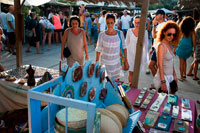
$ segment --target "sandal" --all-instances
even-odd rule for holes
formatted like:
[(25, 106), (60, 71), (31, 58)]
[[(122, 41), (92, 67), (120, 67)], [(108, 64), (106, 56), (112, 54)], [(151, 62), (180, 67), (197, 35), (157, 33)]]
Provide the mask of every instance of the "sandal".
[(199, 80), (199, 78), (197, 77), (195, 78), (192, 79), (194, 80)]
[(182, 78), (177, 79), (182, 82), (185, 80)]
[(192, 72), (191, 74), (187, 74), (187, 76), (193, 76)]

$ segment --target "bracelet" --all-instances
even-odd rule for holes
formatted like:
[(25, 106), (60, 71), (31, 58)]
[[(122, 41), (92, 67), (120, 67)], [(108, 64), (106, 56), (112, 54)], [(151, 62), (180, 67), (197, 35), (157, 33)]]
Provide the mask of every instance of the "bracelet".
[(166, 83), (166, 80), (161, 80), (161, 84)]

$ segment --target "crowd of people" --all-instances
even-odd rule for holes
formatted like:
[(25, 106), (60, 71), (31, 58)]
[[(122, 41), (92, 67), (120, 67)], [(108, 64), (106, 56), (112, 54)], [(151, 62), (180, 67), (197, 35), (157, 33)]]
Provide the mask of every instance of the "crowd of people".
[[(83, 65), (85, 60), (89, 60), (88, 51), (88, 45), (94, 44), (96, 53), (96, 61), (100, 61), (100, 64), (105, 66), (107, 74), (113, 77), (118, 81), (123, 74), (123, 69), (129, 71), (128, 80), (130, 83), (132, 80), (135, 62), (136, 47), (139, 34), (140, 22), (140, 14), (130, 15), (127, 10), (124, 10), (122, 16), (112, 12), (108, 12), (105, 10), (101, 11), (100, 16), (97, 14), (91, 14), (85, 9), (84, 5), (81, 5), (77, 14), (70, 16), (68, 12), (63, 12), (52, 9), (47, 17), (36, 16), (36, 12), (31, 12), (25, 21), (26, 35), (28, 42), (26, 52), (31, 52), (31, 45), (36, 47), (37, 54), (43, 54), (40, 50), (40, 44), (44, 50), (46, 39), (48, 40), (48, 50), (51, 50), (51, 42), (55, 34), (55, 41), (57, 46), (61, 41), (61, 59), (63, 60), (67, 58), (67, 64), (71, 67), (76, 60), (81, 65)], [(198, 64), (200, 61), (200, 23), (196, 26), (193, 18), (188, 16), (183, 17), (179, 15), (177, 23), (173, 20), (168, 20), (164, 11), (162, 10), (157, 10), (153, 19), (149, 14), (147, 19), (143, 45), (141, 67), (143, 71), (147, 65), (154, 78), (154, 84), (152, 88), (160, 89), (160, 91), (172, 93), (176, 91), (172, 90), (171, 82), (177, 84), (178, 80), (184, 83), (186, 76), (193, 76), (193, 80), (200, 80), (197, 76)], [(8, 14), (2, 13), (0, 15), (0, 21), (1, 25), (0, 34), (5, 34), (8, 40), (3, 42), (14, 56), (15, 54), (15, 19), (13, 13), (14, 7), (10, 5)], [(174, 67), (174, 57), (179, 56), (180, 68), (180, 76), (177, 76)], [(192, 55), (194, 56), (194, 60), (190, 67), (189, 73), (186, 72), (187, 64), (187, 59)], [(66, 49), (70, 52), (67, 57), (65, 55)]]

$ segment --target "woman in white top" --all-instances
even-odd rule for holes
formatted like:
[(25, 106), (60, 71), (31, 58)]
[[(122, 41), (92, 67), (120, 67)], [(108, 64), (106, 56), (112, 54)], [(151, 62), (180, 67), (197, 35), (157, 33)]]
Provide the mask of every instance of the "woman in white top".
[[(119, 79), (120, 77), (121, 70), (120, 53), (120, 42), (122, 42), (122, 46), (125, 56), (125, 65), (128, 65), (127, 60), (127, 53), (126, 46), (123, 33), (120, 31), (115, 30), (114, 27), (116, 18), (114, 14), (106, 14), (106, 20), (107, 30), (103, 32), (100, 33), (97, 44), (96, 49), (96, 61), (99, 61), (100, 58), (100, 63), (101, 65), (105, 65), (107, 74), (110, 76), (114, 77), (115, 79)], [(119, 34), (117, 33), (120, 32)]]
[[(128, 47), (127, 50), (127, 55), (129, 67), (129, 74), (128, 79), (130, 83), (132, 80), (134, 68), (136, 52), (136, 46), (138, 38), (139, 28), (140, 20), (140, 16), (138, 15), (134, 17), (134, 19), (133, 23), (135, 26), (135, 27), (128, 30), (126, 39), (125, 41)], [(148, 54), (148, 33), (146, 30), (145, 33), (143, 45), (143, 51), (142, 56), (141, 67), (142, 67), (147, 64)]]
[(178, 26), (175, 22), (170, 21), (166, 22), (158, 33), (157, 36), (157, 44), (156, 53), (158, 61), (157, 60), (158, 70), (154, 78), (154, 84), (156, 88), (157, 89), (161, 88), (161, 91), (171, 93), (172, 91), (170, 87), (170, 83), (174, 80), (175, 80), (177, 84), (177, 78), (176, 73), (174, 68), (174, 64), (173, 60), (174, 56), (173, 48), (176, 48), (179, 42), (181, 34)]

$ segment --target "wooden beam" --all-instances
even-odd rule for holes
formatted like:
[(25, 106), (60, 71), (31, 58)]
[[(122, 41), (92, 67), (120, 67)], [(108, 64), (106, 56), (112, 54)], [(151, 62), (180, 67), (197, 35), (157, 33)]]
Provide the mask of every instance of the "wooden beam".
[(146, 25), (147, 13), (149, 4), (149, 0), (143, 0), (143, 2), (141, 12), (140, 26), (139, 31), (137, 43), (136, 50), (135, 62), (134, 67), (132, 82), (131, 81), (132, 85), (131, 87), (134, 88), (138, 88), (138, 83), (140, 71), (140, 66), (142, 57), (143, 47), (143, 42), (145, 33)]
[(21, 31), (25, 29), (21, 29), (19, 28), (23, 26), (20, 26), (20, 19), (21, 9), (20, 0), (15, 0), (14, 3), (15, 20), (15, 27), (16, 43), (16, 63), (17, 67), (23, 66), (22, 65), (22, 44)]

